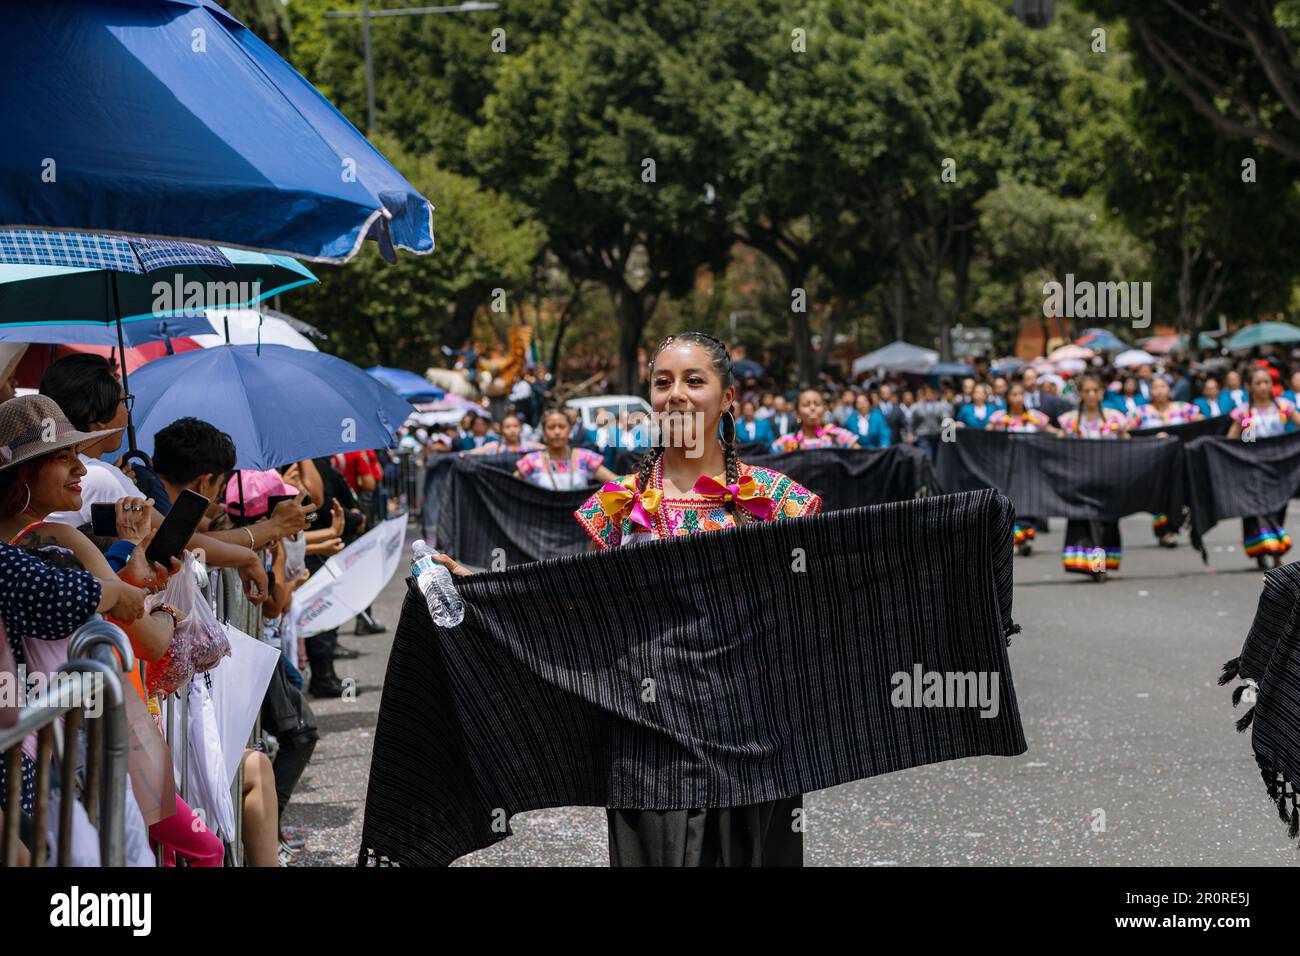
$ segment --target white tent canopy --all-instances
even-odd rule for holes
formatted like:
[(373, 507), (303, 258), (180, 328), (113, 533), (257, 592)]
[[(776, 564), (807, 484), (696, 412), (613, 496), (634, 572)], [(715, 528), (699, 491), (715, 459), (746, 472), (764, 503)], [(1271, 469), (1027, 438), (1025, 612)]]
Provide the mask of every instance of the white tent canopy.
[(871, 353), (866, 354), (854, 360), (851, 371), (855, 376), (880, 369), (891, 372), (922, 374), (939, 361), (939, 356), (937, 352), (907, 343), (899, 340)]

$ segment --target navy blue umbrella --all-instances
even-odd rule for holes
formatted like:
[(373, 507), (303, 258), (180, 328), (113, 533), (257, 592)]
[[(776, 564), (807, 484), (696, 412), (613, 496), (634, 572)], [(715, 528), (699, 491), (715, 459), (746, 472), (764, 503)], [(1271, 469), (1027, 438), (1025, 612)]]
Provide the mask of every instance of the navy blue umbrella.
[(331, 103), (265, 43), (212, 0), (62, 0), (56, 3), (6, 3), (0, 38), (0, 116), (4, 117), (4, 148), (0, 153), (0, 224), (182, 239), (282, 253), (318, 261), (346, 262), (370, 238), (391, 261), (396, 247), (422, 253), (433, 250), (432, 207)]
[(238, 450), (237, 468), (263, 471), (298, 460), (349, 451), (391, 447), (396, 441), (396, 431), (413, 411), (411, 404), (361, 369), (333, 355), (273, 345), (225, 345), (167, 356), (142, 366), (132, 378), (135, 406), (134, 413), (141, 446), (151, 449), (156, 432), (180, 418), (192, 416), (208, 422), (231, 436)]
[(753, 378), (761, 378), (765, 373), (764, 367), (759, 363), (755, 361), (747, 359), (741, 359), (733, 362), (733, 371), (736, 377), (740, 379)]
[(410, 371), (382, 366), (376, 366), (366, 370), (369, 375), (386, 385), (403, 398), (413, 403), (419, 404), (440, 401), (446, 394), (444, 390), (434, 385), (418, 374)]

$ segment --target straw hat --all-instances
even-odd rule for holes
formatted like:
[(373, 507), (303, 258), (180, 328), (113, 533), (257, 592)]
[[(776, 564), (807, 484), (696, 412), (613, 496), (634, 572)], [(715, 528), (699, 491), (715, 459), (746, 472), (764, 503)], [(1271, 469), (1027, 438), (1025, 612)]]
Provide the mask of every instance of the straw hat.
[(46, 396), (37, 394), (13, 398), (0, 404), (0, 471), (34, 458), (121, 432), (122, 428), (85, 432), (79, 431), (71, 424), (55, 401)]

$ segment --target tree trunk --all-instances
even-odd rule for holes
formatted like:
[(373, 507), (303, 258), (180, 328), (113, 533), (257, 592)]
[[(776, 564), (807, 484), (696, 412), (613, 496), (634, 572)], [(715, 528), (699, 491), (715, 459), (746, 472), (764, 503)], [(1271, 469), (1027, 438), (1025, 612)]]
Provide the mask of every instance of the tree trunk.
[(638, 364), (638, 352), (647, 318), (645, 289), (638, 293), (632, 290), (622, 281), (610, 288), (619, 325), (619, 341), (617, 383), (620, 394), (640, 395), (640, 370)]

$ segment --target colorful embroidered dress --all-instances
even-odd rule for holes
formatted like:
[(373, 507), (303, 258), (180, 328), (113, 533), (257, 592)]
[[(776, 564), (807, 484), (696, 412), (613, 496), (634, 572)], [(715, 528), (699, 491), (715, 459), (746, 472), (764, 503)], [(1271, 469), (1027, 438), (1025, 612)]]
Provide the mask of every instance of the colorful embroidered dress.
[(560, 491), (587, 487), (593, 482), (597, 471), (604, 465), (604, 458), (599, 454), (587, 449), (573, 449), (564, 459), (550, 458), (547, 450), (535, 451), (520, 458), (516, 463), (516, 468), (524, 479), (540, 487)]
[(1079, 409), (1068, 411), (1058, 417), (1059, 427), (1070, 437), (1090, 439), (1117, 438), (1125, 428), (1128, 416), (1117, 410), (1103, 406), (1099, 410), (1097, 419), (1084, 417)]
[(1135, 429), (1153, 428), (1165, 425), (1183, 424), (1201, 418), (1200, 410), (1190, 403), (1170, 401), (1162, 413), (1152, 404), (1139, 405), (1129, 416), (1129, 427)]
[(1241, 425), (1243, 433), (1253, 428), (1253, 434), (1255, 438), (1273, 437), (1284, 433), (1288, 422), (1297, 407), (1285, 397), (1278, 397), (1274, 403), (1266, 408), (1259, 408), (1252, 404), (1235, 408), (1230, 414), (1232, 420)]
[(986, 426), (987, 430), (1011, 432), (1016, 433), (1034, 433), (1044, 430), (1050, 423), (1049, 417), (1044, 413), (1036, 409), (1027, 409), (1019, 415), (1013, 416), (1004, 409), (998, 409), (990, 415)]
[[(1026, 408), (1021, 414), (1013, 416), (1005, 409), (998, 409), (989, 416), (985, 429), (991, 431), (997, 431), (1013, 433), (1036, 433), (1045, 430), (1050, 424), (1050, 418), (1039, 410)], [(1028, 545), (1035, 539), (1037, 519), (1029, 516), (1018, 515), (1013, 525), (1013, 545), (1018, 548)]]
[(830, 423), (819, 429), (815, 437), (809, 437), (805, 435), (801, 426), (793, 433), (781, 436), (772, 442), (771, 449), (775, 455), (805, 449), (832, 448), (854, 448), (859, 447), (858, 437), (845, 429)]
[[(1122, 544), (1118, 522), (1068, 520), (1061, 558), (1065, 572), (1095, 575), (1119, 570), (1122, 556)], [(1120, 411), (1101, 406), (1097, 418), (1084, 418), (1081, 414), (1082, 408), (1063, 413), (1058, 419), (1059, 425), (1068, 438), (1116, 440), (1122, 435), (1127, 421), (1126, 415)]]
[(520, 441), (516, 448), (508, 448), (501, 439), (495, 439), (486, 443), (475, 450), (476, 454), (490, 455), (495, 454), (507, 454), (517, 452), (525, 453), (544, 450), (545, 446), (541, 443), (534, 441)]
[[(658, 501), (649, 500), (642, 514), (650, 526), (648, 531), (632, 519), (632, 507), (625, 507), (616, 519), (607, 515), (599, 493), (593, 495), (573, 514), (602, 550), (627, 543), (637, 535), (651, 535), (657, 539), (733, 527), (735, 522), (722, 499), (701, 497), (681, 498), (663, 497), (662, 460), (656, 462), (648, 481), (647, 492), (658, 492)], [(818, 496), (780, 472), (741, 462), (739, 468), (740, 481), (750, 478), (753, 484), (748, 486), (753, 495), (771, 499), (772, 520), (815, 514), (821, 509), (822, 501)], [(633, 488), (634, 474), (619, 479), (619, 483)]]
[[(1278, 514), (1243, 517), (1243, 546), (1248, 558), (1260, 559), (1266, 556), (1281, 556), (1291, 549), (1292, 542), (1284, 526), (1286, 507)], [(1243, 437), (1266, 438), (1284, 434), (1296, 406), (1284, 397), (1278, 397), (1272, 405), (1262, 409), (1251, 404), (1235, 408), (1230, 414), (1232, 420), (1241, 426)]]

